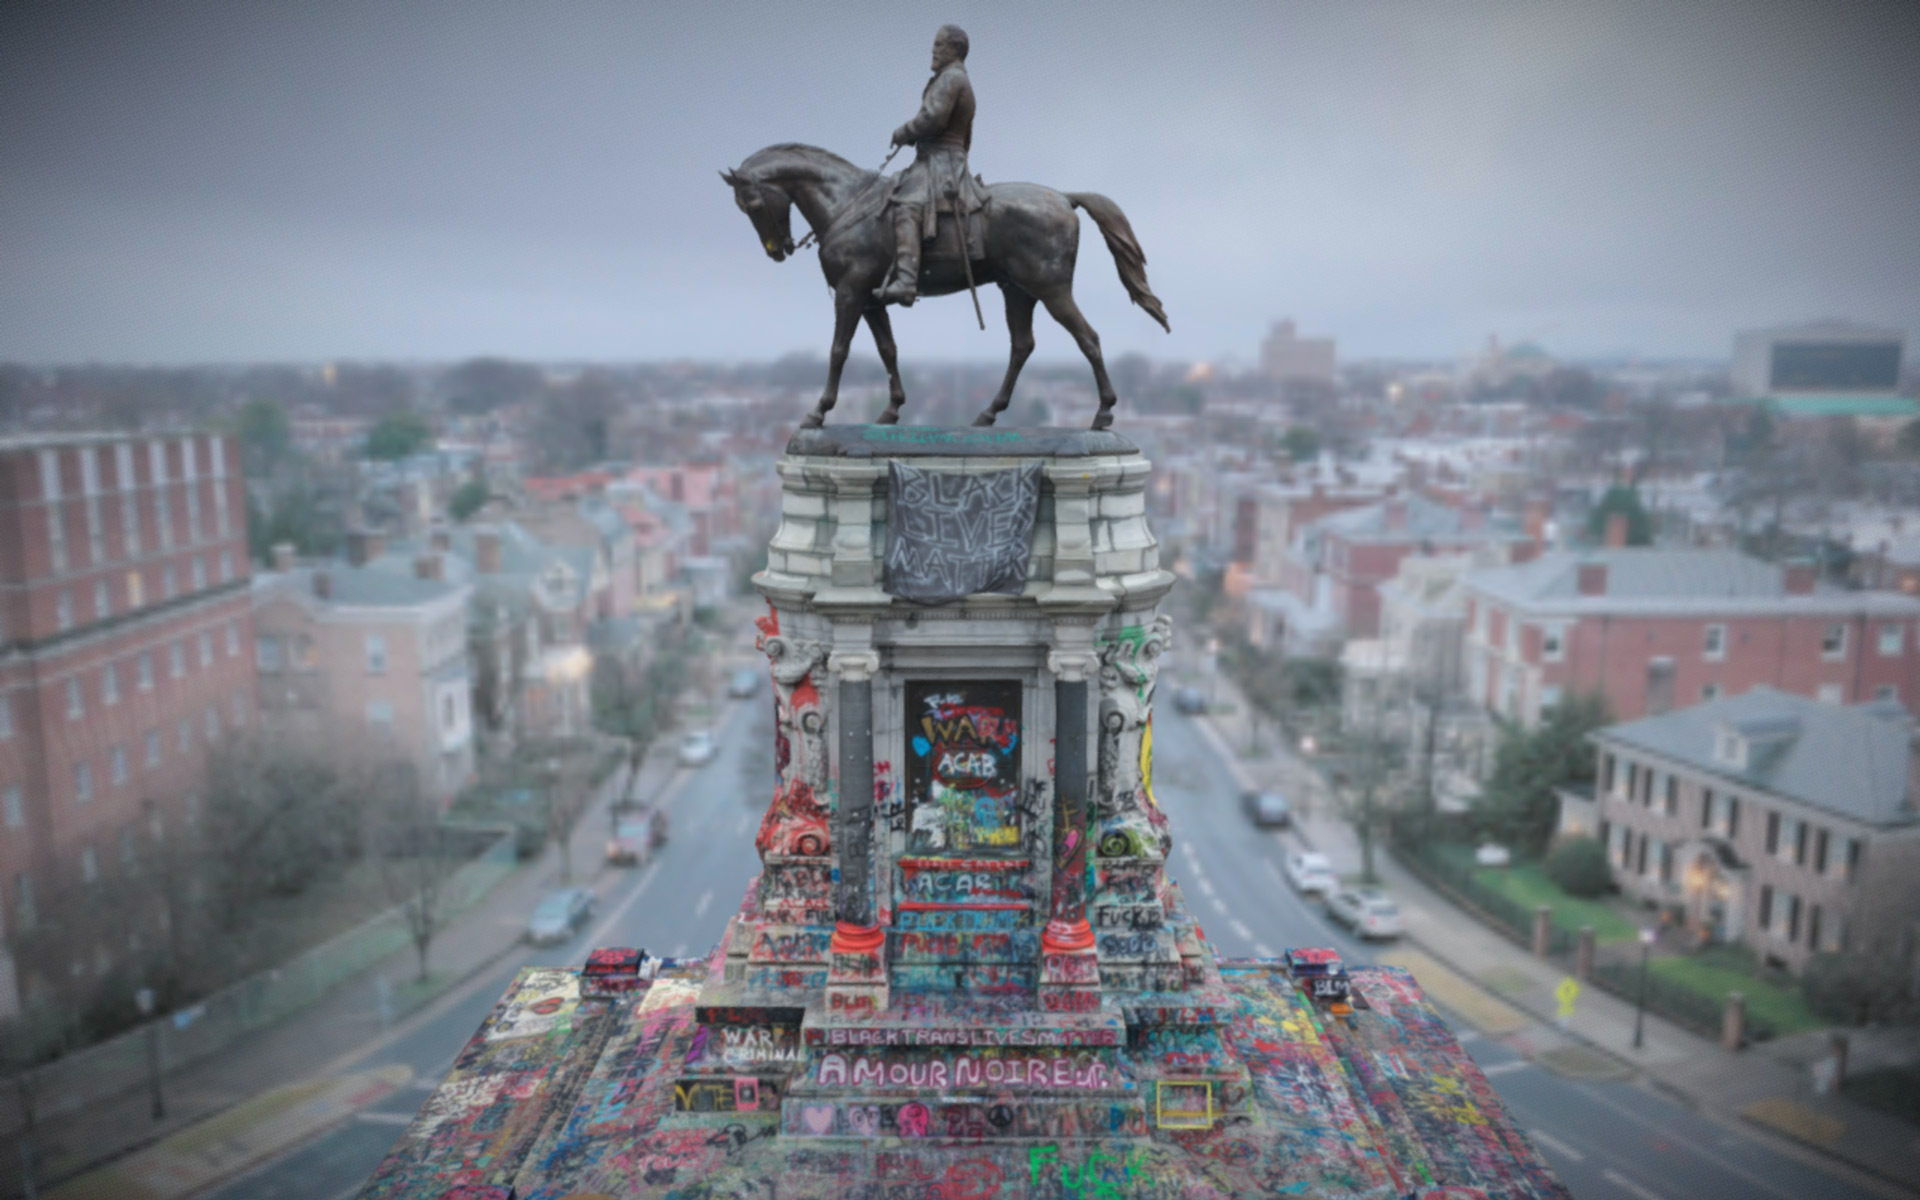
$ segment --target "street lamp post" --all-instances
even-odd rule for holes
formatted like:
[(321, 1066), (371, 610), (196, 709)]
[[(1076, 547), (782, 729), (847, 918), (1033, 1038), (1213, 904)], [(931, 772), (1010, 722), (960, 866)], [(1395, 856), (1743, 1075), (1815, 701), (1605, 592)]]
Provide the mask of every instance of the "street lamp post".
[(1637, 1002), (1632, 1047), (1637, 1050), (1643, 1046), (1644, 1018), (1649, 984), (1651, 947), (1655, 940), (1655, 929), (1643, 928), (1640, 932), (1639, 937), (1642, 948), (1641, 976)]
[(151, 1103), (151, 1117), (157, 1122), (165, 1117), (165, 1111), (161, 1080), (160, 1062), (159, 1023), (151, 1020), (156, 1004), (156, 997), (152, 987), (142, 987), (136, 991), (135, 1000), (142, 1017), (147, 1023), (146, 1044)]
[(1216, 704), (1218, 669), (1218, 655), (1220, 648), (1220, 641), (1218, 637), (1210, 637), (1207, 643), (1208, 691), (1208, 708), (1213, 709)]

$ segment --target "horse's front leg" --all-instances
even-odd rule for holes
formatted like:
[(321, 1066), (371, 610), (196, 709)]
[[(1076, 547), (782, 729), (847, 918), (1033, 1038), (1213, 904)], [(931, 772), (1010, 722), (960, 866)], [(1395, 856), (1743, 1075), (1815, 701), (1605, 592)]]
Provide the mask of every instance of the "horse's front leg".
[(868, 298), (865, 294), (843, 287), (835, 291), (835, 331), (830, 352), (829, 371), (826, 387), (815, 409), (803, 422), (803, 428), (818, 428), (824, 424), (825, 416), (835, 406), (842, 373), (851, 345), (852, 338)]
[(904, 387), (897, 364), (897, 348), (885, 305), (870, 303), (865, 310), (865, 318), (888, 376), (890, 403), (876, 419), (877, 424), (891, 425), (898, 422), (900, 409), (905, 399)]

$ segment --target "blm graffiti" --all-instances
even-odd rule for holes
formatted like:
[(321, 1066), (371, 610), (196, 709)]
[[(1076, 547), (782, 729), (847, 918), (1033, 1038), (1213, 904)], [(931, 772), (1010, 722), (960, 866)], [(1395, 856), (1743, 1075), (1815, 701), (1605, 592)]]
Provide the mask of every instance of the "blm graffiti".
[(975, 593), (1019, 594), (1025, 586), (1039, 496), (1041, 463), (1036, 462), (1005, 470), (966, 473), (924, 469), (890, 460), (888, 523), (883, 587), (889, 594), (918, 603), (945, 604)]
[(1021, 686), (1017, 680), (940, 683), (918, 682), (907, 685), (908, 851), (917, 854), (1015, 854), (1021, 847), (1021, 784), (1019, 764)]

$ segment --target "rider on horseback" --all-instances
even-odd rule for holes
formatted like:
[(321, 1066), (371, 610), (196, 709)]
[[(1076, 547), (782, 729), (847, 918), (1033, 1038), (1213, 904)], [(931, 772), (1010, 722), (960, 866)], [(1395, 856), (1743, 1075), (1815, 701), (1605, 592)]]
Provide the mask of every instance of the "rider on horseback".
[(924, 90), (921, 111), (892, 134), (892, 145), (915, 145), (916, 160), (894, 179), (892, 199), (896, 250), (891, 278), (875, 293), (877, 300), (911, 306), (916, 298), (922, 242), (936, 236), (938, 213), (952, 213), (962, 254), (966, 254), (966, 217), (982, 208), (987, 197), (967, 167), (975, 100), (964, 64), (968, 51), (968, 36), (957, 26), (947, 25), (938, 30), (932, 52), (933, 77)]

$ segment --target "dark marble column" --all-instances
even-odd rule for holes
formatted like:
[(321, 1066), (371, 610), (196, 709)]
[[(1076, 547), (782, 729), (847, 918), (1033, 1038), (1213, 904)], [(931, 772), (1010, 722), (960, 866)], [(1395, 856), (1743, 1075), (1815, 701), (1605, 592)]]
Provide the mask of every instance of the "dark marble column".
[(1091, 946), (1093, 938), (1087, 919), (1087, 806), (1088, 790), (1087, 749), (1088, 682), (1084, 679), (1055, 679), (1055, 756), (1054, 835), (1050, 919), (1043, 933), (1043, 945), (1048, 951), (1077, 950)]
[(874, 925), (874, 898), (871, 879), (873, 815), (873, 682), (870, 676), (857, 679), (843, 676), (838, 683), (839, 753), (838, 807), (839, 827), (835, 832), (839, 877), (836, 899), (836, 916), (839, 923), (866, 929)]

